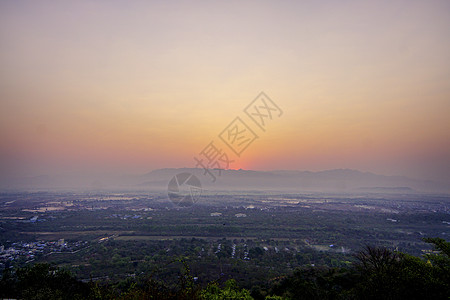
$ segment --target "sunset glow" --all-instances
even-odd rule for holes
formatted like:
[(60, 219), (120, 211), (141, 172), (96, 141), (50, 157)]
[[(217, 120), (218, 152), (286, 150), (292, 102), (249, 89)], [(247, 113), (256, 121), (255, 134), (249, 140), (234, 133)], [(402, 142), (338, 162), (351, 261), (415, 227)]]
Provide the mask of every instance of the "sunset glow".
[[(324, 1), (320, 2), (260, 1), (195, 2), (123, 1), (1, 1), (0, 6), (0, 168), (2, 177), (31, 176), (69, 172), (89, 172), (144, 173), (157, 168), (195, 166), (194, 156), (213, 140), (236, 161), (229, 168), (263, 170), (316, 170), (348, 168), (385, 174), (395, 174), (450, 182), (450, 1)], [(243, 110), (263, 90), (283, 111), (283, 115), (267, 125), (266, 133), (254, 126), (258, 138), (239, 158), (219, 142), (218, 135), (236, 116), (244, 116)]]

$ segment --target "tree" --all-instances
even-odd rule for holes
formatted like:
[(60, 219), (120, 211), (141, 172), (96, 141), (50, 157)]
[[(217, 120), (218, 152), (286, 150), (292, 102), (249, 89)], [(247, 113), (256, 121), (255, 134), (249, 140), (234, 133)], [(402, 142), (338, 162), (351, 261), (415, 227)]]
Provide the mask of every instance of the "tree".
[[(448, 273), (449, 263), (447, 254), (436, 254), (429, 258), (440, 263), (436, 265), (433, 265), (420, 258), (402, 253), (397, 253), (385, 248), (373, 247), (367, 247), (356, 255), (359, 261), (357, 269), (360, 273), (360, 278), (355, 288), (357, 298), (376, 299), (448, 299), (450, 292), (449, 285), (450, 279)], [(449, 244), (440, 239), (431, 239), (430, 241), (435, 243), (436, 247), (440, 247), (444, 249)]]
[(239, 289), (235, 280), (232, 279), (225, 282), (225, 287), (221, 289), (217, 283), (210, 284), (208, 287), (201, 291), (201, 299), (210, 300), (235, 299), (240, 299), (249, 300), (253, 299), (251, 296), (249, 291), (245, 289)]
[(89, 294), (89, 286), (79, 281), (67, 271), (47, 264), (35, 264), (35, 265), (22, 268), (17, 270), (17, 280), (18, 294), (19, 298), (30, 299), (85, 299)]

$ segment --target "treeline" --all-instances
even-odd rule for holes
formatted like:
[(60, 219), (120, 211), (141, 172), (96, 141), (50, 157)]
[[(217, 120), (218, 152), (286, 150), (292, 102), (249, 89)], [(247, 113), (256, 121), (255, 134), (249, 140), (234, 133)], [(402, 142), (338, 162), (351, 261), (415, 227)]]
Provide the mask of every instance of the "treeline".
[(175, 285), (169, 285), (151, 275), (145, 278), (137, 278), (116, 283), (83, 282), (78, 280), (66, 270), (46, 264), (37, 264), (19, 269), (13, 273), (5, 271), (0, 282), (0, 298), (35, 299), (450, 299), (450, 243), (440, 238), (429, 238), (424, 240), (434, 245), (435, 250), (421, 258), (379, 247), (367, 247), (356, 254), (357, 262), (348, 267), (341, 268), (313, 267), (298, 268), (292, 274), (275, 278), (263, 285), (254, 286), (249, 289), (243, 289), (233, 280), (229, 280), (224, 283), (211, 282), (205, 286), (199, 285), (191, 274), (188, 264), (184, 262)]

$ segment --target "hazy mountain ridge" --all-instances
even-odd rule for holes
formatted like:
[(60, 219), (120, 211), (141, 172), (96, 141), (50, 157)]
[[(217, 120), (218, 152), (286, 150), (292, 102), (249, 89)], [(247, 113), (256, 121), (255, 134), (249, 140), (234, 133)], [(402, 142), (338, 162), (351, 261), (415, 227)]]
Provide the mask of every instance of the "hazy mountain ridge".
[(186, 172), (194, 174), (200, 179), (204, 188), (209, 189), (233, 189), (244, 190), (249, 189), (299, 191), (352, 191), (364, 189), (373, 191), (412, 192), (416, 191), (431, 192), (450, 192), (447, 185), (435, 182), (408, 178), (404, 176), (388, 176), (348, 169), (337, 169), (314, 172), (308, 171), (295, 171), (287, 170), (265, 171), (241, 170), (220, 170), (221, 174), (219, 177), (219, 170), (210, 170), (216, 177), (216, 181), (212, 183), (212, 178), (209, 174), (204, 175), (203, 169), (187, 168), (181, 168), (179, 169), (159, 169), (148, 173), (143, 176), (146, 180), (140, 184), (143, 186), (148, 185), (153, 185), (157, 182), (161, 182), (162, 177), (168, 178), (167, 181), (173, 176), (179, 173)]
[(416, 191), (425, 192), (450, 193), (450, 188), (447, 184), (430, 181), (413, 179), (403, 176), (388, 176), (348, 169), (337, 169), (314, 172), (310, 171), (283, 170), (265, 171), (243, 170), (225, 170), (211, 169), (210, 172), (217, 178), (213, 183), (213, 178), (202, 169), (196, 168), (165, 168), (151, 171), (142, 175), (123, 175), (101, 174), (85, 176), (78, 174), (55, 176), (41, 176), (16, 179), (2, 182), (1, 189), (61, 189), (65, 188), (82, 189), (136, 189), (165, 190), (170, 179), (177, 174), (185, 172), (193, 174), (199, 178), (204, 189), (213, 190), (255, 190), (268, 191), (272, 190), (293, 192), (298, 191), (347, 192), (361, 191), (372, 192), (398, 192), (411, 193)]

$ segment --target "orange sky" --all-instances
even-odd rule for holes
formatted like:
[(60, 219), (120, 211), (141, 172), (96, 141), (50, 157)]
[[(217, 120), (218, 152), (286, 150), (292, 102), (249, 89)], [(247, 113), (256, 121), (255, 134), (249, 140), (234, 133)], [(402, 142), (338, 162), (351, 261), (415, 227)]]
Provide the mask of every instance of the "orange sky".
[(337, 168), (350, 168), (386, 174), (397, 174), (450, 181), (450, 10), (449, 1), (324, 1), (320, 3), (287, 1), (228, 1), (223, 3), (196, 1), (165, 2), (153, 1), (75, 1), (71, 3), (52, 1), (1, 1), (0, 6), (0, 160), (2, 177), (99, 170), (130, 173), (140, 173), (163, 167), (194, 167), (193, 158), (229, 124), (262, 90), (283, 109), (283, 115), (269, 124), (266, 132), (258, 131), (259, 138), (230, 167), (263, 170), (279, 169), (318, 170)]

